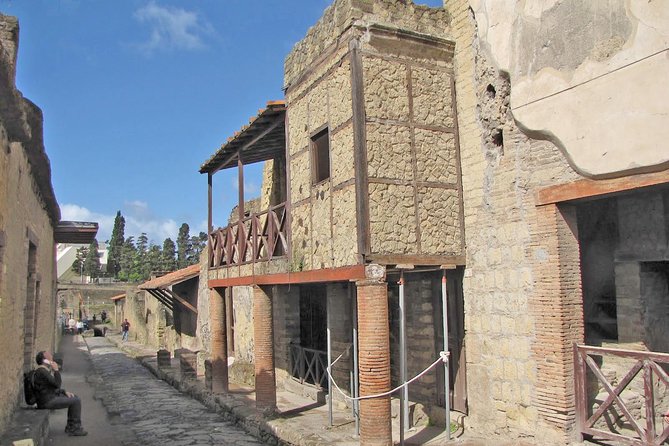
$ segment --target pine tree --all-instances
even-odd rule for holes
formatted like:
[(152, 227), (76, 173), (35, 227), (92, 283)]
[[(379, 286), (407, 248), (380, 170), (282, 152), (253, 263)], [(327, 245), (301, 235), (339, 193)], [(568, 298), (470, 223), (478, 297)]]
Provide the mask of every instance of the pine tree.
[(121, 254), (125, 240), (124, 238), (125, 220), (120, 211), (117, 211), (112, 232), (111, 238), (108, 245), (108, 255), (107, 272), (111, 277), (118, 278), (119, 273), (121, 270)]
[(167, 272), (175, 271), (177, 266), (176, 261), (176, 248), (174, 242), (170, 238), (166, 238), (163, 244), (161, 264), (161, 270)]
[(192, 256), (192, 250), (190, 237), (189, 232), (189, 226), (187, 223), (183, 223), (180, 228), (177, 239), (177, 268), (180, 269), (185, 267), (189, 265), (189, 257)]
[(95, 238), (88, 247), (86, 256), (84, 261), (83, 270), (84, 274), (92, 278), (96, 278), (100, 276), (101, 272), (100, 256), (99, 251), (99, 247), (98, 243)]

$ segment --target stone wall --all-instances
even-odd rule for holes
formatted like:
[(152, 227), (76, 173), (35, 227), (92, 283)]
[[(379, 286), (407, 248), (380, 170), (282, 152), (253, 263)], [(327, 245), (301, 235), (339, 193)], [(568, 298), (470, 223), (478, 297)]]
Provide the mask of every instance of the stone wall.
[(278, 286), (274, 288), (273, 297), (274, 349), (275, 347), (275, 362), (277, 385), (282, 387), (285, 380), (291, 378), (291, 374), (290, 343), (299, 343), (300, 339), (299, 298), (299, 286)]
[[(339, 0), (326, 10), (322, 18), (295, 47), (285, 61), (285, 80), (288, 111), (292, 214), (292, 270), (305, 270), (351, 265), (360, 261), (359, 231), (369, 225), (369, 243), (373, 254), (416, 254), (450, 256), (463, 254), (461, 190), (453, 106), (452, 87), (451, 43), (446, 39), (449, 16), (443, 9), (433, 9), (407, 2)], [(330, 156), (330, 178), (314, 185), (310, 137), (325, 127), (329, 130)], [(362, 128), (357, 130), (353, 111), (359, 101), (362, 108)], [(358, 199), (369, 200), (369, 223), (361, 207)], [(356, 85), (352, 81), (359, 77), (361, 97), (355, 96)], [(362, 150), (357, 173), (355, 169), (356, 150)], [(348, 50), (351, 45), (360, 48), (361, 57)], [(352, 66), (352, 57), (361, 67), (361, 72)], [(368, 174), (370, 183), (361, 185)], [(355, 139), (356, 130), (364, 136)]]
[[(453, 18), (453, 33), (456, 43), (454, 66), (463, 184), (464, 212), (467, 255), (464, 282), (468, 398), (470, 416), (467, 423), (472, 432), (483, 436), (498, 435), (508, 438), (533, 437), (542, 444), (565, 443), (571, 438), (574, 418), (571, 342), (583, 337), (578, 250), (572, 227), (573, 219), (554, 206), (543, 209), (535, 205), (535, 191), (543, 187), (569, 182), (580, 178), (556, 146), (545, 141), (531, 139), (518, 128), (509, 110), (509, 79), (498, 72), (478, 39), (476, 23), (466, 0), (456, 0), (444, 3)], [(567, 333), (561, 328), (570, 324), (573, 328)]]
[(234, 324), (234, 335), (235, 361), (250, 363), (254, 363), (253, 314), (253, 298), (252, 287), (232, 287)]
[(56, 315), (55, 256), (53, 234), (54, 224), (61, 218), (50, 181), (50, 167), (42, 142), (42, 124), (41, 111), (22, 96), (15, 86), (16, 57), (18, 46), (18, 20), (0, 14), (0, 333), (2, 356), (0, 363), (0, 432), (4, 429), (14, 409), (23, 398), (21, 390), (23, 367), (33, 367), (35, 354), (41, 350), (54, 350), (56, 346)]
[(370, 242), (372, 254), (415, 254), (453, 256), (461, 255), (463, 250), (459, 158), (454, 122), (451, 49), (449, 41), (419, 40), (406, 34), (391, 38), (378, 31), (370, 30), (361, 42), (366, 139), (369, 185)]
[(664, 125), (669, 94), (662, 81), (669, 75), (668, 45), (669, 41), (669, 19), (666, 2), (647, 2), (632, 0), (613, 0), (605, 2), (585, 2), (577, 0), (555, 1), (498, 2), (490, 0), (470, 1), (479, 27), (478, 34), (494, 65), (504, 72), (509, 73), (512, 86), (510, 100), (515, 118), (521, 127), (539, 138), (554, 141), (563, 151), (576, 170), (588, 176), (601, 177), (621, 176), (633, 172), (665, 169), (669, 158), (666, 142), (669, 137), (669, 128)]
[[(352, 143), (350, 65), (346, 59), (347, 45), (334, 48), (327, 59), (313, 68), (299, 84), (295, 84), (286, 92), (290, 160), (292, 213), (291, 217), (292, 255), (291, 270), (296, 271), (343, 266), (353, 264), (357, 261), (355, 201)], [(312, 164), (311, 137), (326, 125), (329, 130), (330, 170), (328, 179), (315, 185), (312, 177)]]
[[(436, 324), (441, 324), (441, 318), (438, 313), (439, 309), (435, 308), (434, 301), (435, 297), (440, 297), (440, 281), (438, 277), (422, 274), (405, 274), (405, 301), (406, 321), (407, 379), (413, 378), (436, 360), (438, 356), (435, 328)], [(400, 384), (400, 349), (399, 328), (400, 324), (399, 301), (399, 287), (394, 279), (389, 285), (388, 289), (390, 320), (391, 375), (393, 388)], [(437, 373), (435, 368), (409, 387), (409, 399), (429, 406), (436, 405), (437, 401)], [(443, 380), (439, 383), (443, 388)]]

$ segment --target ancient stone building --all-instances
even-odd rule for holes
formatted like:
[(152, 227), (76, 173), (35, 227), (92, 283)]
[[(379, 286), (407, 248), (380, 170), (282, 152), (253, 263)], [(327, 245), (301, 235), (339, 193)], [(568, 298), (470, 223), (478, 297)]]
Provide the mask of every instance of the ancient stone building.
[[(252, 289), (254, 365), (258, 408), (271, 410), (276, 404), (275, 387), (296, 382), (326, 387), (322, 364), (345, 353), (333, 370), (334, 380), (351, 394), (374, 395), (401, 383), (404, 362), (408, 378), (428, 367), (444, 348), (444, 315), (448, 314), (449, 388), (445, 393), (443, 368), (437, 367), (409, 389), (409, 397), (437, 422), (445, 404), (468, 415), (466, 427), (475, 436), (531, 439), (541, 444), (566, 444), (595, 429), (648, 440), (663, 435), (659, 415), (664, 409), (667, 378), (661, 370), (669, 327), (669, 207), (666, 136), (667, 91), (659, 79), (667, 75), (667, 2), (509, 2), (454, 0), (435, 10), (401, 0), (336, 0), (287, 57), (285, 67), (285, 101), (271, 102), (200, 167), (209, 177), (210, 243), (207, 262), (215, 391), (227, 391), (228, 313), (237, 311), (236, 287)], [(219, 169), (238, 168), (243, 198), (243, 166), (267, 160), (260, 212), (245, 213), (241, 198), (238, 221), (224, 228), (213, 228), (211, 178)], [(389, 400), (381, 398), (361, 402), (361, 444), (391, 444)], [(606, 406), (615, 398), (591, 377), (598, 373), (615, 384), (630, 410)], [(655, 390), (655, 401), (643, 393), (644, 376)], [(624, 390), (625, 374), (642, 370)], [(446, 283), (447, 307), (442, 304), (442, 279)]]
[(22, 373), (33, 366), (35, 354), (40, 350), (56, 349), (56, 311), (55, 242), (90, 243), (97, 233), (97, 224), (86, 224), (60, 221), (60, 211), (51, 185), (49, 161), (44, 149), (42, 138), (42, 115), (40, 110), (16, 89), (15, 79), (19, 29), (17, 19), (0, 14), (0, 334), (2, 353), (0, 364), (0, 431), (4, 429), (13, 411), (22, 400)]
[[(666, 127), (661, 123), (667, 114), (669, 94), (658, 79), (668, 75), (669, 3), (618, 1), (609, 2), (545, 1), (507, 2), (455, 0), (444, 3), (452, 18), (455, 47), (454, 66), (465, 215), (466, 263), (464, 282), (468, 383), (476, 383), (478, 390), (469, 392), (469, 426), (482, 434), (531, 437), (542, 443), (564, 444), (580, 437), (588, 418), (609, 395), (599, 383), (579, 383), (583, 357), (574, 363), (574, 343), (645, 351), (668, 352), (660, 339), (669, 327), (667, 316), (667, 238), (667, 170)], [(644, 411), (654, 403), (647, 400), (631, 412), (640, 430), (618, 409), (606, 411), (607, 429), (644, 440), (665, 429), (656, 413), (654, 420)], [(613, 383), (618, 383), (640, 358), (649, 377), (649, 355), (637, 355), (624, 367), (610, 366), (620, 360), (615, 352), (595, 356), (594, 360)], [(632, 380), (637, 392), (624, 390), (622, 400), (644, 401), (643, 371)], [(655, 393), (655, 412), (664, 412), (662, 379), (655, 370), (652, 379), (660, 384)], [(579, 386), (588, 390), (580, 403), (576, 391)]]

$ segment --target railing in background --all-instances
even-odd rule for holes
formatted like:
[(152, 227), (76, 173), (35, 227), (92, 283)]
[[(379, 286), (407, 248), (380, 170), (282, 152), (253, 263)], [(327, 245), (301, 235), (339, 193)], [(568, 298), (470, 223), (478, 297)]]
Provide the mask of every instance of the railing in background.
[(224, 228), (220, 228), (209, 234), (209, 267), (232, 266), (270, 260), (276, 257), (285, 256), (288, 249), (286, 235), (286, 210), (285, 203), (281, 203), (262, 212), (254, 213), (240, 221), (231, 224)]
[(291, 375), (299, 380), (302, 384), (306, 383), (313, 384), (322, 389), (327, 390), (327, 375), (326, 371), (327, 365), (327, 352), (303, 347), (299, 345), (290, 343)]
[[(627, 445), (661, 445), (669, 436), (669, 426), (662, 427), (659, 433), (656, 424), (656, 416), (664, 414), (669, 407), (656, 411), (654, 382), (662, 383), (666, 391), (669, 387), (669, 377), (660, 364), (669, 365), (669, 354), (585, 346), (574, 344), (575, 391), (577, 431), (581, 437), (588, 435), (603, 439), (612, 440)], [(610, 383), (593, 357), (599, 357), (601, 362), (613, 357), (631, 359), (634, 363), (616, 385)], [(621, 397), (622, 392), (629, 387), (633, 379), (643, 370), (643, 403), (640, 421), (634, 417), (631, 409)], [(595, 423), (608, 411), (612, 411), (617, 408), (623, 416), (619, 418), (629, 426), (628, 432), (615, 432), (611, 422), (607, 423), (609, 430), (594, 427)], [(596, 377), (597, 384), (602, 386), (608, 395), (590, 416), (592, 401), (588, 401), (588, 370)]]

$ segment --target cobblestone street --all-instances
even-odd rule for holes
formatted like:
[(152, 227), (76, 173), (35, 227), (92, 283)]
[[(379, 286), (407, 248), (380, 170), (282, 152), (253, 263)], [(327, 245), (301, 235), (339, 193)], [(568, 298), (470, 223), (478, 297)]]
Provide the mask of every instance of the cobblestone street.
[(87, 338), (93, 366), (100, 378), (93, 384), (96, 388), (96, 398), (100, 399), (110, 416), (114, 417), (129, 431), (121, 441), (126, 444), (187, 446), (204, 445), (258, 445), (263, 444), (238, 427), (229, 422), (223, 421), (220, 416), (210, 411), (202, 404), (179, 392), (165, 382), (159, 380), (140, 364), (110, 344), (106, 338)]

